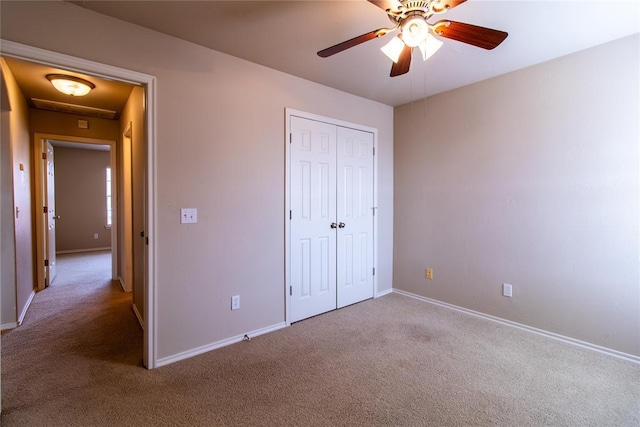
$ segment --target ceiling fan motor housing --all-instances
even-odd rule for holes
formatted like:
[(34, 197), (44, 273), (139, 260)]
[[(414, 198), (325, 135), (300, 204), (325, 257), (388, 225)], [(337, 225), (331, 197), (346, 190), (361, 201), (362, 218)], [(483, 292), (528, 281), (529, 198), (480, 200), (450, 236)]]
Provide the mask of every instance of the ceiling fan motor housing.
[(407, 21), (411, 21), (414, 16), (419, 16), (424, 21), (430, 18), (434, 13), (430, 5), (434, 0), (426, 1), (421, 1), (407, 0), (405, 1), (401, 1), (397, 10), (388, 9), (387, 12), (389, 19), (393, 22), (396, 27), (402, 27), (403, 31)]
[[(401, 3), (403, 7), (409, 10), (414, 9), (420, 9), (425, 10), (429, 8), (429, 3), (430, 3), (434, 0), (428, 1), (406, 0), (401, 0)], [(438, 1), (435, 2), (439, 2), (439, 0)]]

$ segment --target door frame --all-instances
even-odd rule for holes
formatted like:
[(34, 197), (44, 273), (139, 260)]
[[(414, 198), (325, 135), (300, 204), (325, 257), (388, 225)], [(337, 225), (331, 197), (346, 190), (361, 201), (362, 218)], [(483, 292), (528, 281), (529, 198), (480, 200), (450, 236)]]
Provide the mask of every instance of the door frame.
[[(117, 200), (121, 200), (122, 204), (117, 211), (122, 211), (123, 215), (122, 221), (123, 251), (119, 256), (124, 262), (117, 267), (124, 267), (119, 278), (122, 287), (125, 292), (133, 292), (133, 241), (134, 237), (133, 230), (133, 218), (132, 211), (133, 207), (132, 190), (132, 128), (133, 124), (130, 120), (126, 125), (124, 131), (121, 136), (121, 151), (118, 155), (121, 159), (121, 170), (117, 171), (116, 175), (122, 177), (122, 182), (117, 185), (122, 188), (122, 194), (118, 194)], [(134, 308), (138, 317), (140, 316), (134, 304)], [(115, 267), (113, 271), (118, 271)], [(139, 320), (144, 324), (142, 319)], [(115, 194), (113, 190), (111, 194)]]
[(143, 339), (143, 362), (147, 369), (154, 369), (157, 365), (157, 289), (156, 285), (157, 269), (156, 255), (157, 251), (157, 200), (156, 196), (157, 174), (157, 155), (156, 151), (157, 117), (156, 101), (157, 97), (157, 80), (155, 76), (100, 63), (11, 41), (0, 39), (0, 54), (6, 56), (38, 63), (94, 76), (133, 84), (144, 88), (144, 122), (146, 137), (145, 143), (146, 151), (146, 196), (145, 211), (146, 233), (149, 238), (149, 243), (145, 246), (147, 254), (144, 285), (145, 305)]
[[(333, 125), (372, 133), (374, 150), (373, 163), (373, 263), (374, 272), (376, 271), (378, 260), (378, 249), (377, 245), (378, 227), (378, 217), (377, 213), (378, 205), (378, 129), (364, 125), (354, 123), (297, 110), (286, 107), (285, 112), (285, 205), (284, 213), (285, 229), (284, 243), (285, 251), (284, 293), (285, 305), (285, 325), (291, 326), (291, 297), (289, 291), (291, 284), (291, 254), (290, 241), (291, 229), (290, 212), (291, 208), (290, 191), (291, 186), (290, 177), (290, 166), (291, 152), (290, 154), (291, 132), (290, 125), (292, 116), (321, 122)], [(373, 275), (374, 298), (378, 298), (378, 285), (377, 274)]]
[[(36, 290), (39, 291), (45, 289), (44, 261), (46, 257), (46, 245), (45, 243), (47, 238), (46, 225), (42, 214), (46, 199), (46, 191), (43, 184), (46, 167), (42, 157), (42, 153), (47, 151), (44, 145), (47, 141), (61, 141), (85, 144), (106, 145), (110, 146), (110, 166), (112, 171), (116, 171), (116, 141), (42, 133), (34, 133), (33, 141), (34, 181), (34, 191), (35, 201), (34, 205), (36, 214), (35, 219), (36, 253)], [(116, 213), (114, 213), (111, 230), (111, 248), (112, 256), (117, 253), (117, 227), (118, 221)], [(117, 265), (112, 260), (112, 279), (117, 280)], [(117, 187), (115, 184), (115, 178), (112, 177), (112, 195)], [(112, 208), (113, 210), (114, 199), (112, 197)]]

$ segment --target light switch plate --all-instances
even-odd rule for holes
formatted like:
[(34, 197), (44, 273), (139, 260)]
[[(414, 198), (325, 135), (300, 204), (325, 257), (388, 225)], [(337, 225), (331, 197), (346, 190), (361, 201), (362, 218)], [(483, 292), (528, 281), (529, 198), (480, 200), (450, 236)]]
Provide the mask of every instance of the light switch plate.
[(180, 216), (181, 214), (181, 221), (180, 219), (181, 224), (197, 223), (197, 209), (195, 208), (182, 208), (181, 211)]
[(512, 289), (512, 285), (507, 283), (503, 283), (503, 296), (507, 297), (511, 297), (513, 296)]

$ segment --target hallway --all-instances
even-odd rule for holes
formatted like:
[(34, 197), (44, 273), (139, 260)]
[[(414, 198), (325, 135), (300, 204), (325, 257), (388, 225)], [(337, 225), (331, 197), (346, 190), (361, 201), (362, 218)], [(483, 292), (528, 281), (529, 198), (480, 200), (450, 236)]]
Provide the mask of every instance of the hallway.
[(21, 326), (3, 335), (2, 342), (3, 371), (8, 371), (13, 357), (20, 359), (33, 357), (58, 360), (65, 357), (96, 357), (102, 359), (116, 360), (121, 363), (141, 365), (142, 332), (131, 308), (131, 294), (123, 292), (119, 284), (111, 279), (111, 253), (106, 251), (59, 255), (57, 260), (58, 272), (53, 284), (43, 291), (36, 294)]
[[(142, 331), (131, 308), (131, 294), (123, 292), (118, 282), (111, 281), (111, 252), (89, 252), (87, 253), (59, 255), (58, 260), (58, 274), (52, 285), (36, 294), (21, 326), (2, 333), (2, 383), (3, 415), (9, 415), (14, 410), (31, 406), (51, 409), (57, 405), (46, 397), (64, 395), (64, 388), (73, 389), (99, 383), (102, 376), (110, 374), (112, 364), (128, 365), (132, 368), (142, 369)], [(64, 402), (58, 402), (60, 411), (64, 406)], [(69, 375), (70, 371), (78, 375)], [(129, 371), (120, 369), (121, 373)]]

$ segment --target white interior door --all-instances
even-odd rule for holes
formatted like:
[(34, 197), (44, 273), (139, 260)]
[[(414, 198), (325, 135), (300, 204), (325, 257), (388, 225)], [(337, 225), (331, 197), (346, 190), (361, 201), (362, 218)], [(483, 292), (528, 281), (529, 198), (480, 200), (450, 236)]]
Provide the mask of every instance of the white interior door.
[(338, 223), (337, 252), (337, 307), (340, 308), (373, 297), (374, 292), (373, 277), (373, 133), (342, 127), (337, 127), (337, 219)]
[(294, 322), (373, 297), (374, 293), (373, 266), (374, 252), (373, 237), (373, 150), (374, 138), (372, 133), (299, 117), (291, 116), (290, 127), (290, 234), (289, 247), (290, 289), (290, 321)]
[(45, 267), (46, 283), (50, 284), (54, 281), (56, 274), (56, 254), (55, 247), (56, 221), (58, 217), (55, 212), (55, 185), (54, 162), (54, 148), (48, 140), (46, 146), (46, 166), (45, 183), (47, 206), (45, 215), (46, 241), (45, 253), (46, 257)]
[(336, 183), (336, 137), (335, 126), (292, 116), (291, 121), (290, 159), (290, 198), (291, 202), (290, 267), (291, 285), (290, 289), (291, 307), (291, 321), (301, 320), (336, 308), (336, 223), (335, 225), (336, 211), (335, 189)]

